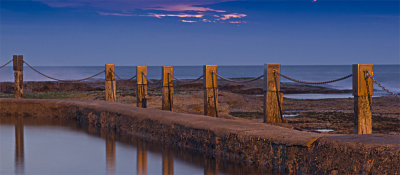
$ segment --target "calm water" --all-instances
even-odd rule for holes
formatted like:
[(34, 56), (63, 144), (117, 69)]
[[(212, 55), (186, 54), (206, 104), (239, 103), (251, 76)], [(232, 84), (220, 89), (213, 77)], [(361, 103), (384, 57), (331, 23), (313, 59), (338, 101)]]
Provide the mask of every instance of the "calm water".
[[(281, 72), (286, 75), (294, 78), (306, 81), (324, 81), (338, 78), (352, 73), (352, 69), (351, 65), (329, 66), (288, 66), (282, 65)], [(103, 70), (105, 68), (101, 66), (81, 67), (56, 67), (38, 66), (36, 68), (46, 74), (62, 79), (78, 79), (90, 76)], [(400, 94), (400, 65), (374, 65), (374, 77), (390, 90)], [(219, 74), (231, 78), (256, 77), (263, 74), (263, 65), (258, 66), (219, 66)], [(202, 66), (176, 66), (174, 73), (177, 78), (188, 79), (196, 78), (202, 75)], [(133, 66), (116, 66), (116, 73), (123, 78), (130, 78), (136, 74), (136, 68)], [(27, 67), (24, 67), (24, 81), (38, 81), (49, 80), (34, 72)], [(0, 81), (13, 81), (13, 76), (12, 67), (6, 67), (0, 70)], [(329, 87), (339, 89), (352, 89), (352, 82), (351, 78), (346, 80), (327, 85)], [(148, 77), (152, 79), (161, 79), (161, 66), (150, 66), (148, 69)], [(374, 89), (376, 89), (378, 94), (385, 95), (378, 86), (374, 85)], [(281, 82), (290, 82), (283, 78), (282, 77)], [(101, 75), (96, 78), (104, 78), (104, 75)]]
[(120, 136), (108, 130), (100, 130), (96, 128), (89, 128), (77, 125), (76, 122), (50, 122), (26, 121), (26, 119), (20, 118), (4, 122), (4, 117), (0, 122), (0, 174), (4, 175), (13, 174), (38, 174), (43, 175), (78, 174), (87, 175), (94, 174), (98, 175), (105, 174), (158, 174), (169, 173), (186, 175), (207, 174), (212, 174), (217, 172), (219, 174), (256, 174), (264, 171), (258, 171), (255, 167), (251, 167), (206, 157), (199, 153), (182, 150), (176, 148), (163, 146), (163, 144), (146, 142), (138, 138)]

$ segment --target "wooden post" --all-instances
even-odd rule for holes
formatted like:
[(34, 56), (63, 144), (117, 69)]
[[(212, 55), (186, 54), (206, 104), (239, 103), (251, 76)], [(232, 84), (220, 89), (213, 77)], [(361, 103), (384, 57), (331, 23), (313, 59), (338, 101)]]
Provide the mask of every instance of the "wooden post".
[(162, 86), (163, 84), (162, 93), (162, 110), (168, 110), (173, 111), (173, 96), (174, 92), (173, 83), (173, 67), (171, 66), (163, 66), (162, 69)]
[(105, 97), (106, 101), (110, 101), (115, 102), (116, 100), (116, 89), (115, 72), (115, 68), (114, 64), (107, 64), (105, 65), (106, 69), (106, 73), (105, 90)]
[(21, 55), (14, 55), (13, 58), (13, 65), (15, 82), (14, 83), (14, 97), (17, 98), (22, 98), (23, 96), (23, 60), (23, 56)]
[(282, 122), (282, 114), (283, 94), (279, 92), (280, 90), (280, 77), (278, 74), (274, 74), (274, 72), (279, 73), (281, 68), (280, 64), (265, 64), (264, 67), (264, 107), (263, 105), (264, 111), (264, 123), (275, 123)]
[(215, 117), (218, 117), (218, 94), (217, 75), (214, 73), (217, 73), (217, 65), (204, 65), (203, 68), (203, 75), (204, 99), (204, 115)]
[(137, 66), (137, 74), (136, 72), (137, 78), (137, 107), (147, 108), (147, 86), (148, 82), (146, 76), (147, 78), (147, 66)]
[(373, 76), (373, 64), (353, 64), (352, 70), (353, 74), (353, 92), (354, 98), (355, 130), (355, 134), (372, 134), (372, 117), (371, 108), (373, 92), (373, 84), (372, 79), (368, 77), (367, 71)]

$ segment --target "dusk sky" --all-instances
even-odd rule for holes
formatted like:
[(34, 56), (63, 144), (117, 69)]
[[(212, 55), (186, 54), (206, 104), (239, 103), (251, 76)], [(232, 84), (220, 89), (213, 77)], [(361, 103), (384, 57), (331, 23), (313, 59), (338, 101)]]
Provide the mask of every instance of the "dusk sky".
[(265, 63), (278, 63), (287, 65), (322, 64), (338, 65), (359, 63), (386, 64), (400, 64), (400, 31), (400, 1), (394, 1), (304, 0), (252, 0), (246, 1), (224, 0), (31, 0), (0, 0), (0, 64), (9, 60), (15, 54), (23, 54), (25, 60), (34, 65), (70, 65), (74, 66), (114, 64), (119, 65), (200, 65), (207, 64), (230, 65), (261, 65)]

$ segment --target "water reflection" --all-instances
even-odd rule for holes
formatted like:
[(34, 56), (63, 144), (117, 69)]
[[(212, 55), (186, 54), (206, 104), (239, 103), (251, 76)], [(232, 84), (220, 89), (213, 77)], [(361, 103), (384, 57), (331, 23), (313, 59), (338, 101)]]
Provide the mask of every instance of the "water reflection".
[(107, 136), (106, 139), (106, 166), (107, 174), (111, 175), (115, 174), (115, 160), (116, 156), (115, 154), (116, 148), (115, 141), (115, 137), (109, 136)]
[(162, 175), (171, 175), (175, 174), (173, 172), (173, 152), (168, 149), (165, 147), (163, 147), (162, 154)]
[(218, 168), (217, 159), (211, 158), (205, 158), (204, 161), (205, 159), (204, 170), (204, 175), (217, 175), (218, 173)]
[[(46, 174), (55, 174), (59, 173), (66, 174), (106, 174), (110, 175), (117, 174), (136, 174), (140, 175), (153, 174), (171, 175), (174, 174), (203, 174), (207, 175), (226, 174), (264, 174), (255, 167), (251, 167), (235, 162), (227, 161), (212, 157), (207, 156), (203, 153), (160, 143), (156, 141), (148, 141), (126, 134), (119, 133), (112, 129), (100, 129), (94, 126), (81, 125), (75, 121), (62, 121), (40, 120), (32, 118), (10, 117), (0, 117), (0, 126), (6, 124), (15, 126), (15, 136), (11, 135), (13, 127), (11, 131), (4, 128), (0, 134), (0, 138), (10, 138), (15, 137), (15, 145), (11, 144), (9, 145), (15, 148), (15, 154), (5, 160), (10, 160), (15, 159), (15, 165), (14, 170), (10, 169), (0, 170), (0, 174)], [(0, 152), (2, 156), (8, 151), (5, 147), (1, 147)], [(134, 168), (133, 164), (136, 164), (136, 171)], [(148, 170), (148, 164), (152, 166)], [(118, 167), (115, 165), (118, 160)], [(24, 143), (24, 137), (27, 138)], [(134, 156), (136, 152), (136, 159)]]
[(21, 117), (17, 117), (15, 124), (15, 173), (18, 174), (24, 174), (24, 131), (23, 118)]
[(140, 175), (147, 175), (147, 151), (145, 145), (145, 143), (139, 141), (137, 144), (137, 174)]

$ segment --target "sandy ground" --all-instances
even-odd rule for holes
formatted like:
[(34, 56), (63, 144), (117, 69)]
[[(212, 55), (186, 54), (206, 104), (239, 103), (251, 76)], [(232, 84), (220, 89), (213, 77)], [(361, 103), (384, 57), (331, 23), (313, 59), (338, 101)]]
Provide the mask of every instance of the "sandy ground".
[[(283, 104), (284, 118), (284, 123), (278, 125), (299, 130), (304, 130), (316, 132), (320, 129), (330, 129), (332, 134), (350, 134), (354, 133), (354, 123), (353, 98), (320, 99), (310, 100), (284, 98)], [(234, 83), (219, 81), (219, 113), (221, 117), (237, 120), (241, 120), (245, 119), (263, 122), (263, 110), (262, 81), (258, 81), (241, 85)], [(83, 100), (104, 100), (104, 83), (100, 81), (75, 83), (38, 82), (27, 82), (24, 86), (25, 91), (24, 98), (32, 98), (66, 99)], [(400, 98), (389, 97), (374, 97), (372, 105), (373, 119), (373, 132), (397, 135), (400, 135)], [(197, 114), (203, 114), (203, 98), (202, 81), (191, 83), (187, 83), (183, 82), (175, 84), (174, 101), (174, 111), (179, 112)], [(281, 91), (285, 94), (321, 93), (325, 94), (340, 93), (349, 93), (352, 91), (346, 90), (337, 90), (319, 86), (306, 86), (286, 83), (282, 85)], [(136, 106), (136, 81), (117, 81), (117, 98), (119, 103), (131, 104)], [(159, 84), (149, 85), (148, 107), (151, 108), (161, 109), (161, 90)], [(12, 83), (0, 83), (0, 97), (12, 97), (13, 90)], [(285, 117), (288, 115), (296, 115), (291, 117)]]

